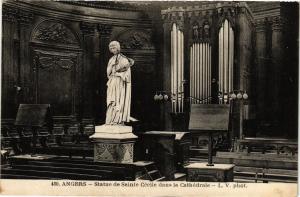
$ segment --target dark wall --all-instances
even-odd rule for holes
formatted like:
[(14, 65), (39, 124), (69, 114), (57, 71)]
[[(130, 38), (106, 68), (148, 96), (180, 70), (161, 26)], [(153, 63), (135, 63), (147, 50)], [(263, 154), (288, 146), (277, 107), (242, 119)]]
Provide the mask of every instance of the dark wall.
[(287, 3), (273, 2), (266, 2), (262, 3), (249, 3), (253, 13), (256, 25), (256, 48), (254, 52), (256, 54), (255, 65), (256, 74), (254, 76), (253, 85), (256, 89), (255, 95), (256, 99), (256, 119), (258, 128), (256, 134), (262, 136), (285, 137), (296, 137), (298, 132), (297, 126), (298, 108), (298, 55), (299, 48), (298, 44), (299, 28), (299, 7), (298, 3), (286, 2)]
[(100, 124), (104, 123), (106, 108), (106, 68), (108, 60), (111, 56), (108, 50), (108, 45), (111, 40), (121, 41), (122, 53), (135, 60), (135, 64), (132, 70), (132, 116), (142, 121), (148, 128), (159, 127), (157, 120), (158, 106), (154, 104), (153, 97), (156, 88), (157, 78), (157, 69), (159, 62), (157, 51), (157, 40), (159, 36), (153, 26), (153, 22), (144, 11), (122, 6), (115, 6), (113, 2), (104, 4), (88, 4), (81, 6), (76, 3), (46, 2), (20, 2), (8, 1), (3, 5), (2, 68), (2, 95), (1, 111), (3, 120), (11, 120), (15, 119), (17, 108), (20, 103), (50, 103), (52, 107), (52, 112), (58, 122), (65, 122), (65, 124), (76, 124), (80, 122), (87, 124), (93, 123)]
[(298, 136), (298, 111), (299, 107), (298, 105), (299, 99), (298, 95), (299, 85), (299, 25), (299, 2), (285, 2), (281, 3), (283, 15), (286, 19), (285, 30), (283, 34), (284, 52), (283, 68), (281, 73), (280, 100), (282, 108), (281, 115), (280, 117), (282, 121), (281, 131), (283, 131), (288, 137), (292, 137), (294, 138)]

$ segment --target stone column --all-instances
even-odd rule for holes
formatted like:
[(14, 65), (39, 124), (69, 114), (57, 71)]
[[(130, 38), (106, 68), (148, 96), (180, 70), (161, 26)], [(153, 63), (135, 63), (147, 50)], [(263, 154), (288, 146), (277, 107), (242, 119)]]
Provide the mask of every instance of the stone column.
[[(250, 82), (249, 73), (250, 68), (252, 65), (252, 60), (251, 56), (252, 52), (252, 31), (254, 30), (253, 25), (253, 18), (246, 4), (244, 3), (239, 4), (237, 20), (236, 30), (234, 34), (235, 38), (235, 45), (234, 64), (235, 62), (234, 69), (237, 70), (233, 73), (234, 77), (234, 81), (233, 88), (235, 90), (241, 90), (245, 91), (249, 94), (249, 80)], [(233, 123), (234, 131), (234, 136), (241, 138), (245, 135), (243, 128), (244, 124), (244, 110), (245, 110), (244, 106), (245, 102), (241, 100), (236, 102), (236, 105), (234, 105), (233, 114), (234, 118), (236, 118)], [(252, 95), (249, 95), (249, 103), (252, 98)]]
[(105, 122), (106, 112), (106, 95), (107, 88), (106, 84), (108, 79), (106, 75), (106, 70), (109, 59), (111, 55), (109, 51), (109, 47), (108, 47), (112, 30), (112, 26), (105, 24), (98, 24), (97, 29), (99, 33), (99, 43), (97, 43), (99, 46), (99, 61), (96, 65), (98, 66), (95, 70), (97, 75), (95, 78), (96, 86), (96, 97), (94, 98), (97, 98), (96, 103), (96, 115), (95, 113), (96, 122), (99, 123), (103, 124)]
[(271, 105), (273, 109), (273, 111), (271, 115), (275, 125), (279, 124), (281, 111), (280, 113), (280, 102), (281, 98), (280, 91), (281, 78), (280, 76), (282, 72), (282, 67), (283, 51), (282, 46), (283, 48), (282, 35), (282, 28), (283, 30), (282, 18), (278, 17), (274, 17), (272, 20), (272, 49), (271, 47), (272, 53), (272, 60), (271, 77), (272, 87), (268, 88), (272, 88), (271, 101)]
[(20, 51), (19, 53), (20, 59), (19, 63), (20, 73), (20, 84), (22, 91), (22, 95), (23, 97), (20, 102), (25, 103), (36, 103), (38, 102), (36, 97), (34, 93), (34, 74), (32, 68), (30, 64), (29, 55), (29, 47), (30, 35), (31, 29), (30, 29), (33, 19), (33, 14), (25, 11), (19, 10), (18, 14), (19, 34), (20, 48), (19, 46)]
[(93, 115), (94, 105), (93, 101), (94, 95), (94, 59), (93, 55), (94, 51), (94, 46), (98, 43), (94, 43), (95, 28), (95, 24), (85, 22), (81, 22), (80, 24), (80, 28), (82, 33), (83, 43), (83, 67), (82, 94), (84, 99), (82, 101), (83, 103), (82, 108), (83, 106), (82, 115), (82, 121), (85, 122), (92, 121), (93, 119)]
[(263, 19), (261, 20), (257, 20), (256, 23), (256, 55), (257, 67), (256, 71), (257, 71), (256, 75), (257, 81), (256, 86), (257, 92), (256, 96), (257, 102), (256, 100), (257, 106), (257, 115), (259, 120), (261, 120), (265, 117), (265, 113), (264, 108), (266, 105), (267, 98), (266, 89), (266, 74), (267, 76), (266, 69), (266, 57), (267, 53), (266, 48), (267, 50), (266, 35), (267, 29), (266, 25), (267, 25), (265, 20)]
[(14, 63), (14, 54), (15, 56), (14, 47), (14, 39), (13, 37), (16, 30), (16, 24), (17, 10), (11, 7), (3, 5), (2, 20), (3, 18), (2, 29), (2, 64), (1, 68), (2, 80), (2, 101), (1, 105), (2, 109), (2, 118), (10, 118), (14, 119), (16, 114), (17, 106), (16, 98), (17, 88), (16, 90), (18, 75), (18, 67)]

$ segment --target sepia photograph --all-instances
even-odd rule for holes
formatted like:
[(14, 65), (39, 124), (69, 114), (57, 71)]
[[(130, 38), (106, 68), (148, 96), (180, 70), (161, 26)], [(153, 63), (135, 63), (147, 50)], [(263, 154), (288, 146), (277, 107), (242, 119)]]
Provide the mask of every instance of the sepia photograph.
[(4, 0), (2, 4), (1, 57), (1, 155), (0, 194), (7, 195), (159, 196), (277, 196), (297, 196), (298, 180), (299, 32), (299, 2), (263, 1), (138, 1)]

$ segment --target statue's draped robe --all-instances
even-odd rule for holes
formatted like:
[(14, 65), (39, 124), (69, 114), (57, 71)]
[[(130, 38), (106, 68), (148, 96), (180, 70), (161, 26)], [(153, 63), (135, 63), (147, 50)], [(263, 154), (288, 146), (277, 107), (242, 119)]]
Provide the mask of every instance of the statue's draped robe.
[(121, 54), (117, 54), (110, 58), (107, 68), (107, 74), (108, 78), (107, 87), (107, 105), (106, 120), (106, 124), (121, 124), (125, 122), (129, 122), (130, 116), (131, 94), (131, 67), (134, 63), (134, 61)]

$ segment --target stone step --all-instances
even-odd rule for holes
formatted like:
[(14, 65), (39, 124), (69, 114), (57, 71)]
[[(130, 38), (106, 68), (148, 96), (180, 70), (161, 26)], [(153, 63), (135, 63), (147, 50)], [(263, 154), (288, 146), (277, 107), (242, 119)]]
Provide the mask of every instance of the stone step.
[(289, 155), (270, 153), (266, 153), (264, 154), (256, 152), (246, 153), (248, 152), (220, 152), (220, 151), (216, 153), (216, 157), (223, 158), (231, 158), (246, 159), (261, 160), (280, 161), (284, 160), (285, 161), (297, 161), (298, 159), (297, 155)]
[[(135, 169), (133, 164), (121, 164), (98, 162), (94, 162), (92, 158), (90, 159), (70, 159), (67, 157), (60, 157), (49, 155), (36, 156), (32, 157), (29, 155), (19, 155), (17, 156), (12, 156), (10, 159), (11, 166), (15, 169), (28, 169), (38, 171), (60, 171), (65, 174), (72, 172), (77, 172), (81, 174), (85, 174), (86, 176), (100, 174), (98, 175), (104, 176), (100, 179), (94, 179), (93, 177), (88, 180), (135, 180)], [(59, 178), (55, 174), (54, 177)]]
[(251, 172), (238, 172), (234, 171), (234, 175), (237, 176), (250, 177), (261, 176), (261, 174), (259, 175), (255, 173)]
[(161, 178), (160, 173), (159, 175), (158, 170), (155, 170), (148, 172), (148, 174), (146, 173), (136, 178), (136, 180), (149, 180), (154, 181)]
[(138, 162), (134, 162), (133, 164), (140, 167), (143, 167), (154, 164), (154, 162), (150, 161), (136, 161)]
[(16, 174), (3, 174), (2, 172), (1, 177), (1, 179), (37, 179), (52, 180), (56, 180), (60, 178), (58, 178), (49, 177), (41, 175), (37, 176), (24, 175)]
[(90, 169), (107, 170), (107, 169), (122, 170), (125, 168), (123, 167), (114, 166), (108, 165), (103, 165), (87, 164), (73, 163), (72, 161), (68, 162), (60, 162), (42, 161), (43, 162), (37, 161), (29, 161), (28, 160), (27, 165), (35, 165), (44, 166), (61, 167), (73, 168), (77, 168), (86, 169), (84, 168)]
[(129, 167), (134, 165), (131, 163), (128, 164), (124, 163), (119, 163), (99, 162), (95, 162), (94, 163), (93, 158), (90, 157), (83, 159), (81, 157), (73, 158), (70, 159), (69, 157), (65, 156), (61, 156), (45, 155), (39, 156), (39, 155), (32, 157), (29, 155), (17, 155), (19, 156), (14, 156), (10, 157), (10, 161), (13, 163), (22, 163), (30, 161), (41, 162), (49, 162), (67, 164), (78, 164), (85, 165), (100, 166), (104, 166), (123, 167)]
[(39, 154), (45, 154), (60, 155), (77, 156), (88, 157), (92, 157), (94, 153), (93, 147), (85, 147), (85, 146), (81, 144), (80, 146), (76, 146), (72, 145), (68, 146), (56, 146), (44, 148), (36, 148), (35, 152)]
[(138, 174), (142, 174), (146, 173), (146, 170), (149, 174), (149, 172), (157, 170), (155, 171), (158, 171), (156, 166), (154, 162), (150, 161), (137, 161), (139, 162), (134, 162), (135, 167), (136, 165), (135, 170), (136, 170)]
[(165, 176), (163, 176), (159, 178), (153, 181), (164, 181), (165, 180)]
[(149, 173), (147, 174), (151, 174), (150, 175), (158, 172), (158, 170), (152, 170), (147, 172)]
[(257, 173), (259, 178), (264, 172), (264, 177), (271, 178), (279, 179), (284, 180), (297, 180), (298, 176), (298, 171), (296, 170), (291, 170), (273, 169), (267, 169), (257, 168), (247, 167), (235, 166), (234, 171), (235, 169), (235, 175), (237, 175), (239, 173), (251, 172), (255, 174)]
[(186, 176), (188, 176), (184, 173), (175, 173), (174, 176), (175, 180), (173, 181), (186, 181)]
[(204, 148), (190, 148), (189, 151), (190, 157), (201, 157), (205, 158), (203, 157), (207, 158), (208, 156), (208, 150)]
[(256, 167), (267, 168), (283, 169), (292, 170), (296, 170), (297, 168), (298, 163), (297, 161), (289, 160), (270, 160), (251, 158), (245, 158), (247, 157), (239, 158), (227, 158), (217, 157), (213, 157), (213, 161), (216, 163), (234, 164), (238, 166)]
[(259, 176), (265, 175), (263, 176), (268, 177), (280, 177), (288, 179), (294, 179), (296, 180), (298, 176), (297, 173), (299, 172), (295, 171), (291, 172), (275, 173), (278, 172), (277, 170), (269, 169), (260, 170), (255, 172), (254, 170), (252, 171), (247, 170), (249, 169), (240, 170), (242, 169), (238, 166), (235, 166), (235, 174), (246, 173), (255, 175), (256, 173)]
[(149, 174), (143, 174), (143, 175), (136, 177), (135, 181), (136, 179), (136, 181), (139, 180), (150, 180), (149, 176), (147, 175)]
[(41, 177), (39, 176), (45, 177), (49, 177), (61, 179), (81, 180), (109, 180), (109, 175), (107, 176), (91, 175), (75, 173), (69, 173), (58, 171), (41, 171), (37, 170), (19, 169), (2, 169), (2, 173), (5, 174), (11, 174), (24, 176)]
[(106, 174), (112, 174), (114, 173), (110, 170), (108, 170), (100, 169), (102, 170), (90, 168), (84, 167), (86, 168), (70, 167), (62, 166), (60, 167), (48, 165), (13, 165), (13, 169), (33, 170), (38, 171), (52, 171), (66, 173), (71, 173), (76, 172), (80, 174), (93, 175), (97, 175), (102, 176)]
[(268, 179), (281, 180), (291, 181), (295, 181), (297, 182), (298, 177), (296, 176), (291, 176), (276, 174), (264, 174), (264, 175), (263, 177)]
[(265, 173), (265, 174), (262, 173), (246, 172), (245, 171), (241, 172), (234, 171), (234, 177), (237, 178), (237, 177), (249, 180), (263, 181), (266, 182), (266, 181), (273, 182), (280, 182), (293, 183), (297, 182), (297, 176), (284, 175), (280, 174), (269, 174)]
[(262, 178), (258, 179), (258, 180), (269, 183), (279, 183), (277, 182), (284, 183), (297, 183), (297, 180), (288, 180), (282, 179), (268, 178)]
[(189, 160), (190, 163), (199, 162), (207, 162), (208, 161), (207, 157), (205, 158), (206, 157), (201, 158), (203, 157), (191, 157)]
[(188, 150), (192, 151), (196, 151), (200, 153), (207, 154), (208, 154), (208, 149), (206, 148), (200, 148), (194, 147), (190, 147), (190, 149)]
[(149, 176), (152, 176), (150, 177), (152, 178), (149, 177), (150, 179), (155, 180), (160, 178), (161, 176), (161, 175), (158, 170), (150, 170), (152, 171), (148, 171)]
[(261, 183), (264, 181), (252, 179), (246, 178), (242, 176), (234, 176), (234, 182), (249, 183), (253, 183), (258, 182), (256, 183)]

